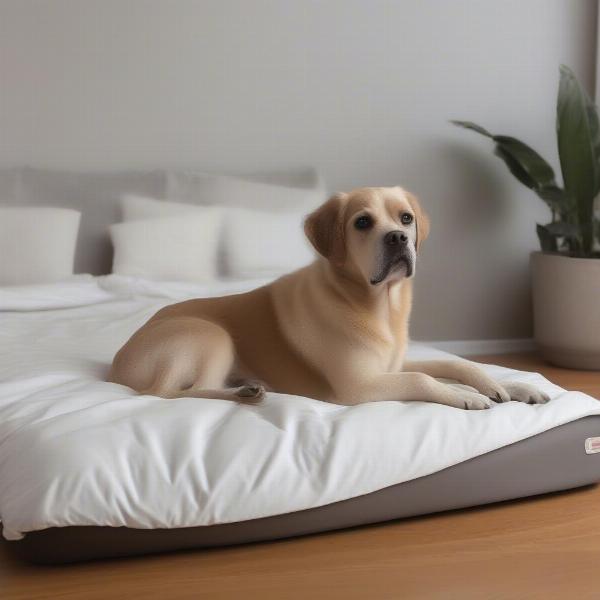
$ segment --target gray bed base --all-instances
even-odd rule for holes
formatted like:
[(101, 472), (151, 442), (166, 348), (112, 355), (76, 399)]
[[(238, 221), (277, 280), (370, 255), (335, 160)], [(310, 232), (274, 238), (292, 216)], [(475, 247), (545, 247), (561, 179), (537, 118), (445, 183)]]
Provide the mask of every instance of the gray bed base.
[(600, 454), (586, 454), (585, 439), (600, 436), (600, 416), (590, 416), (558, 427), (524, 440), (426, 476), (361, 496), (323, 506), (296, 512), (236, 523), (175, 529), (134, 529), (121, 527), (75, 526), (48, 529), (27, 533), (23, 540), (6, 543), (24, 559), (34, 563), (53, 564), (166, 552), (186, 549), (215, 547), (284, 538), (322, 532), (484, 504), (584, 486), (600, 480)]

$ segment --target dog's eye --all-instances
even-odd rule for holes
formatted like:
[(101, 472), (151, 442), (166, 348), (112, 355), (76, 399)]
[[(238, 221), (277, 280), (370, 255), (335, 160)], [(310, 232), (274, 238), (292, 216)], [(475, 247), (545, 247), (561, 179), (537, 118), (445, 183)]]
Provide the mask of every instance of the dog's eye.
[(401, 214), (401, 220), (402, 224), (406, 225), (410, 225), (413, 221), (413, 215), (409, 213), (405, 212), (406, 213)]
[(365, 230), (370, 228), (373, 224), (373, 220), (370, 216), (364, 215), (357, 218), (354, 223), (355, 228), (359, 230)]

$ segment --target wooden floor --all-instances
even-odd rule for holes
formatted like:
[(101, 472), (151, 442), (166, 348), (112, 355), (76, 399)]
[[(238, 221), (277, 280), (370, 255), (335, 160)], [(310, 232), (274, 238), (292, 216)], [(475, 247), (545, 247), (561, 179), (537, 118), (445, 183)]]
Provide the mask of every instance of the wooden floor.
[[(512, 502), (290, 540), (214, 550), (58, 567), (37, 567), (17, 562), (7, 551), (7, 542), (0, 543), (0, 600), (51, 598), (71, 599), (156, 598), (240, 598), (244, 600), (301, 598), (354, 599), (497, 599), (512, 598), (543, 599), (600, 598), (600, 486)], [(534, 355), (523, 355), (477, 358), (526, 370), (540, 371), (564, 388), (582, 390), (600, 399), (600, 374), (561, 370), (541, 363)]]

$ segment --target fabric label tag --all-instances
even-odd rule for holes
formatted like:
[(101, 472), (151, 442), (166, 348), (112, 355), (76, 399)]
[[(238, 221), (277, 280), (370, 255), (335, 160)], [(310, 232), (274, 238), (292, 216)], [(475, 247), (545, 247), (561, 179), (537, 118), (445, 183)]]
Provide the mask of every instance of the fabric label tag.
[(585, 450), (587, 454), (592, 454), (600, 452), (600, 437), (590, 437), (585, 440)]

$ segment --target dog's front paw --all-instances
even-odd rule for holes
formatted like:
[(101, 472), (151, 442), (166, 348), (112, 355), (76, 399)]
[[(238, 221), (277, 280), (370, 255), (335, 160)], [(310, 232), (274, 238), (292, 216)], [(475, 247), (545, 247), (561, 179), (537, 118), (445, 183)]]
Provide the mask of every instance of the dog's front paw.
[(492, 407), (494, 403), (492, 399), (485, 395), (479, 393), (466, 391), (460, 391), (460, 401), (462, 402), (464, 410), (479, 410), (488, 409)]
[(511, 400), (511, 396), (504, 386), (495, 380), (490, 379), (482, 382), (476, 387), (477, 391), (497, 403), (503, 403)]
[(517, 382), (508, 382), (503, 384), (504, 388), (510, 396), (510, 400), (531, 404), (546, 404), (550, 399), (548, 395), (536, 387), (530, 384)]

